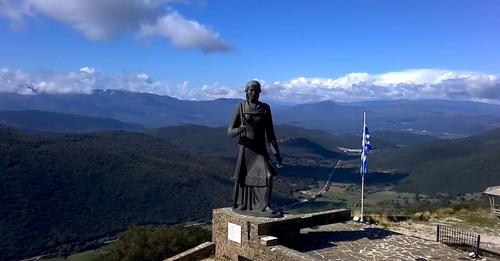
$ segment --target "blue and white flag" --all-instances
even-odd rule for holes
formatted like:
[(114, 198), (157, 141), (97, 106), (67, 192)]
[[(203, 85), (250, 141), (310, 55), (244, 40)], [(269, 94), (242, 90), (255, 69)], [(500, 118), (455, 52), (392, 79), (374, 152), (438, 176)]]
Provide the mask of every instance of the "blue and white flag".
[(360, 175), (364, 176), (364, 174), (366, 174), (368, 170), (368, 165), (367, 158), (368, 154), (371, 149), (371, 145), (370, 136), (366, 122), (366, 113), (364, 113), (364, 122), (362, 140), (362, 145), (361, 162)]

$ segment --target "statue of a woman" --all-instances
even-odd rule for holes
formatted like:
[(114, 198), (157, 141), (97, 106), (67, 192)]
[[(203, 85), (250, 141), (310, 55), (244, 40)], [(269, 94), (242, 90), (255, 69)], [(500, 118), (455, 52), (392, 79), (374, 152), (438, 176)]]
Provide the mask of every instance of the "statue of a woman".
[(271, 111), (269, 105), (259, 101), (259, 95), (261, 91), (260, 83), (256, 81), (251, 81), (247, 83), (245, 90), (246, 94), (246, 100), (238, 105), (233, 118), (228, 128), (228, 135), (232, 137), (239, 136), (239, 147), (236, 165), (234, 171), (235, 184), (234, 191), (234, 202), (233, 207), (235, 211), (245, 214), (269, 217), (276, 217), (282, 215), (271, 209), (270, 202), (272, 187), (272, 177), (276, 175), (276, 171), (273, 167), (266, 145), (266, 137), (271, 149), (277, 160), (278, 166), (281, 166), (282, 162), (273, 126)]

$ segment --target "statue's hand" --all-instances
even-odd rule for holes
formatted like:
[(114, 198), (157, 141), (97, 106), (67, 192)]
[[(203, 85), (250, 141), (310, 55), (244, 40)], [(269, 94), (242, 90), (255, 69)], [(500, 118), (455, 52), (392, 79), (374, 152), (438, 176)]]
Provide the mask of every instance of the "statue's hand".
[(282, 160), (283, 160), (281, 156), (279, 155), (281, 154), (276, 154), (277, 166), (279, 168), (283, 167), (282, 166)]
[(245, 132), (246, 130), (246, 126), (244, 125), (242, 125), (238, 127), (238, 134), (241, 134)]

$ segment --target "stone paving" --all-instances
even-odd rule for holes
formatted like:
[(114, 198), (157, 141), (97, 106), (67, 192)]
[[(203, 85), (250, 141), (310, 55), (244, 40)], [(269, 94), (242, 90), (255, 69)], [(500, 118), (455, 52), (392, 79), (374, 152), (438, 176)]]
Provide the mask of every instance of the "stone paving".
[(440, 243), (411, 236), (400, 234), (377, 226), (361, 224), (353, 222), (334, 224), (312, 228), (302, 229), (300, 237), (292, 242), (286, 243), (286, 246), (307, 254), (315, 258), (329, 260), (472, 260), (468, 256), (466, 252), (457, 250)]
[[(434, 222), (421, 223), (407, 222), (401, 222), (395, 223), (390, 226), (390, 230), (403, 234), (410, 235), (414, 235), (417, 237), (425, 239), (434, 240), (436, 237), (436, 225), (447, 225), (452, 227), (456, 223), (448, 222), (447, 221), (452, 218), (448, 218), (444, 220), (438, 220)], [(494, 252), (499, 253), (497, 256), (500, 256), (500, 230), (498, 231), (494, 229), (482, 227), (467, 227), (463, 230), (472, 232), (480, 235), (480, 249)], [(460, 220), (459, 223), (466, 223)]]

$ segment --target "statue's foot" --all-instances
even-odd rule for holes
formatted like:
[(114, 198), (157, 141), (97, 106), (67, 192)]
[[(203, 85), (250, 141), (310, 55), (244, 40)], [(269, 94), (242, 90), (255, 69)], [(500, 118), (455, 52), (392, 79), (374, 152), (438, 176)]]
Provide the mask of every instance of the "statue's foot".
[(274, 210), (268, 207), (261, 209), (248, 210), (245, 208), (241, 207), (237, 207), (232, 209), (235, 213), (244, 215), (260, 217), (273, 218), (278, 218), (283, 217), (283, 213)]
[(264, 217), (268, 217), (275, 218), (283, 217), (283, 213), (280, 211), (275, 210), (269, 207), (265, 207), (260, 213), (261, 213), (260, 215)]
[(269, 207), (266, 207), (263, 211), (264, 214), (265, 212), (265, 216), (273, 218), (276, 218), (283, 217), (283, 213), (280, 211), (275, 210)]
[(267, 207), (263, 209), (262, 212), (269, 213), (269, 214), (273, 214), (277, 213), (277, 212), (269, 207)]

